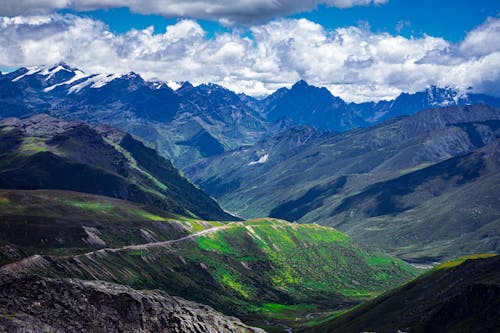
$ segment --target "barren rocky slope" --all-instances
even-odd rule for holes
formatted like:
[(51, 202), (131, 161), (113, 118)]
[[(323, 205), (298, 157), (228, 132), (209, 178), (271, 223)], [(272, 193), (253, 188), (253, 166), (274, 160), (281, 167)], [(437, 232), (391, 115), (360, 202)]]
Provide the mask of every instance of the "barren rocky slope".
[(245, 325), (237, 318), (225, 316), (209, 307), (168, 295), (160, 291), (138, 291), (125, 286), (101, 281), (92, 281), (51, 279), (34, 276), (9, 279), (0, 284), (0, 332), (56, 332), (61, 333), (68, 332), (118, 332), (122, 333), (129, 332), (196, 333), (263, 333), (263, 330)]

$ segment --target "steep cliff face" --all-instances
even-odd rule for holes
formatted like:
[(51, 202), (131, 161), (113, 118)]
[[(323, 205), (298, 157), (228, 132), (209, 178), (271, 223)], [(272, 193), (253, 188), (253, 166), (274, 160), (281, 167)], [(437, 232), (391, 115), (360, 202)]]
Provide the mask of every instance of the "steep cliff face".
[(237, 318), (225, 316), (209, 307), (168, 295), (160, 291), (138, 291), (125, 286), (99, 281), (65, 280), (57, 280), (32, 276), (13, 279), (6, 278), (4, 282), (0, 283), (0, 332), (61, 332), (122, 332), (207, 333), (263, 333), (263, 330), (245, 325)]

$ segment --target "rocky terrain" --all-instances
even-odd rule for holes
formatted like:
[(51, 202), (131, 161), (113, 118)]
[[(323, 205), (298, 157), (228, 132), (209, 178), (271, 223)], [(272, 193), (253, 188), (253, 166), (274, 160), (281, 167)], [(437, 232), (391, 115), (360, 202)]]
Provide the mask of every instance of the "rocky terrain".
[(226, 316), (206, 305), (202, 305), (169, 295), (160, 291), (135, 290), (125, 286), (101, 281), (86, 281), (70, 279), (50, 279), (37, 276), (26, 276), (17, 278), (4, 277), (0, 283), (0, 332), (19, 333), (37, 333), (41, 332), (62, 333), (85, 332), (106, 333), (115, 332), (124, 333), (128, 332), (197, 333), (263, 333), (263, 330), (245, 325), (239, 319)]

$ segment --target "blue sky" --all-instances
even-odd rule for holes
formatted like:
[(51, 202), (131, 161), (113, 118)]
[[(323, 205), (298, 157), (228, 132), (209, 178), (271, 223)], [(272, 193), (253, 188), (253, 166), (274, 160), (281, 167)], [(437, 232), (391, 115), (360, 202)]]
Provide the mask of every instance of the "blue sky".
[[(303, 12), (286, 16), (293, 18), (306, 18), (323, 26), (330, 29), (346, 26), (354, 26), (368, 23), (372, 30), (376, 32), (388, 32), (392, 34), (400, 34), (406, 37), (428, 35), (440, 37), (453, 42), (458, 42), (464, 38), (467, 32), (484, 22), (487, 17), (496, 17), (500, 12), (500, 1), (490, 0), (417, 0), (392, 0), (385, 4), (342, 8), (330, 7), (320, 4), (317, 9), (307, 12)], [(114, 33), (123, 33), (131, 29), (143, 29), (153, 25), (156, 33), (163, 33), (167, 26), (176, 23), (180, 18), (166, 18), (160, 15), (144, 15), (133, 13), (127, 8), (104, 9), (85, 12), (77, 12), (73, 10), (67, 10), (63, 11), (91, 17), (105, 22)], [(226, 32), (231, 29), (213, 20), (199, 20), (200, 25), (212, 36), (217, 33)], [(239, 26), (238, 28), (244, 31), (245, 27)]]
[(432, 85), (453, 87), (461, 91), (472, 87), (473, 91), (500, 96), (500, 1), (488, 0), (462, 1), (440, 0), (278, 0), (166, 0), (144, 1), (116, 0), (17, 0), (0, 2), (0, 50), (0, 70), (4, 71), (23, 66), (48, 65), (63, 61), (88, 73), (126, 73), (132, 70), (148, 80), (189, 81), (195, 84), (212, 82), (253, 96), (264, 96), (283, 86), (289, 87), (301, 78), (312, 84), (325, 87), (345, 100), (359, 102), (393, 98), (402, 92), (416, 92)]
[[(319, 10), (297, 16), (306, 17), (326, 27), (333, 28), (350, 25), (355, 25), (361, 21), (367, 21), (374, 31), (384, 31), (394, 34), (399, 33), (407, 37), (412, 35), (417, 36), (424, 34), (441, 37), (453, 42), (457, 42), (464, 38), (466, 33), (483, 22), (488, 17), (497, 15), (500, 11), (500, 1), (490, 0), (392, 0), (385, 4), (374, 6), (362, 6), (343, 9), (321, 6)], [(400, 22), (407, 24), (398, 32), (396, 28)]]

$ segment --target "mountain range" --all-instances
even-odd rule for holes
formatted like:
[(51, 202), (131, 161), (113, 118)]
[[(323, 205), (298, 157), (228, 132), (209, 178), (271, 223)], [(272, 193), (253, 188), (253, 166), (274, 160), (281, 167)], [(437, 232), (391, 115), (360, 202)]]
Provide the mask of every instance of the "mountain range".
[(306, 223), (317, 223), (333, 226), (349, 234), (361, 242), (409, 259), (425, 258), (435, 260), (468, 253), (472, 250), (489, 252), (498, 249), (498, 231), (499, 212), (496, 206), (498, 189), (500, 109), (483, 105), (422, 110), (411, 116), (396, 119), (371, 127), (339, 134), (318, 132), (309, 127), (294, 127), (249, 147), (244, 147), (204, 160), (185, 169), (186, 174), (208, 192), (217, 198), (225, 208), (243, 217), (270, 216)]
[(500, 154), (500, 99), (445, 87), (430, 87), (423, 92), (405, 93), (390, 101), (347, 103), (324, 88), (301, 81), (259, 100), (217, 85), (147, 81), (137, 74), (87, 74), (62, 62), (56, 65), (24, 68), (0, 76), (0, 308), (0, 331), (33, 332), (271, 332), (487, 332), (500, 330), (498, 250), (500, 239)]
[(231, 91), (215, 84), (203, 84), (195, 87), (188, 82), (174, 86), (175, 92), (167, 83), (159, 81), (145, 81), (137, 73), (122, 74), (87, 74), (64, 63), (53, 65), (24, 68), (0, 76), (0, 95), (1, 117), (22, 117), (38, 113), (46, 113), (65, 120), (79, 119), (91, 123), (107, 123), (135, 135), (148, 143), (177, 166), (182, 168), (201, 159), (243, 146), (250, 145), (291, 125), (304, 125), (323, 130), (340, 132), (368, 126), (402, 115), (409, 115), (426, 108), (435, 107), (484, 103), (494, 106), (500, 106), (500, 99), (491, 96), (459, 92), (451, 88), (431, 87), (425, 91), (412, 94), (403, 93), (394, 100), (359, 104), (347, 103), (340, 98), (334, 96), (325, 88), (314, 87), (301, 80), (289, 88), (281, 88), (266, 98), (258, 99)]

